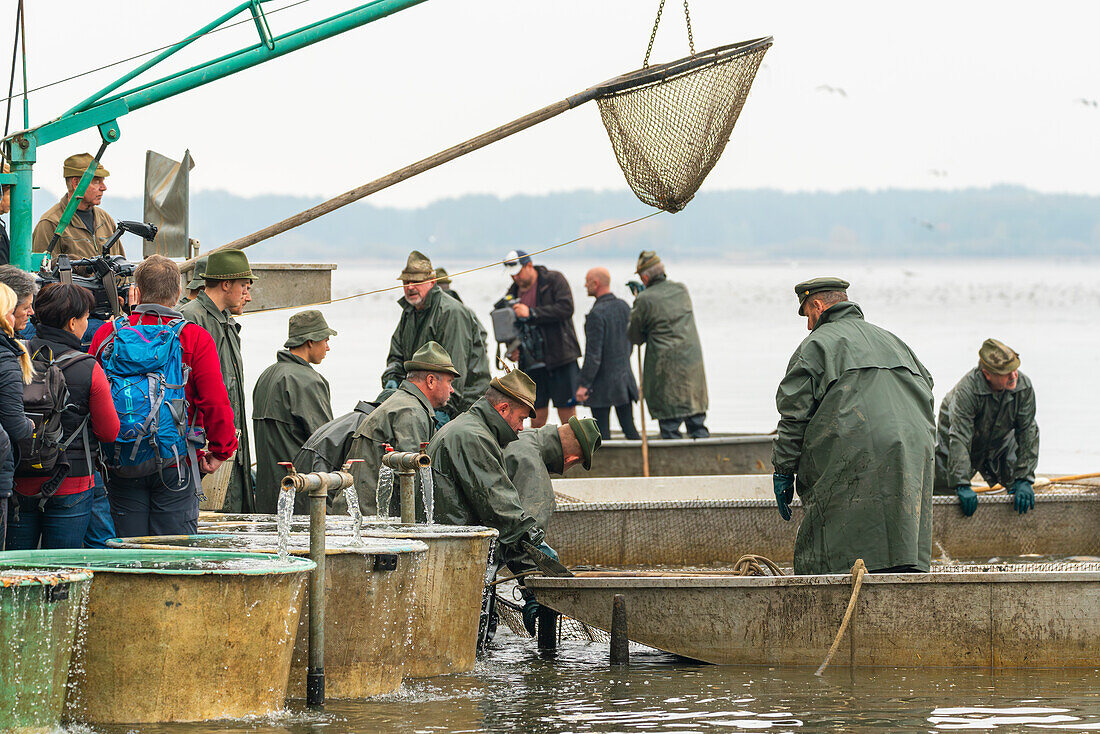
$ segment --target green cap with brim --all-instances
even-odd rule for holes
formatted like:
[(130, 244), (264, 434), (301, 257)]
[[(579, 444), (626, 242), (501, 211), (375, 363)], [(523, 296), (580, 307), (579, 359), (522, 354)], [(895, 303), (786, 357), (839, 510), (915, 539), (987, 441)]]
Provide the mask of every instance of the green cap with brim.
[(821, 292), (846, 291), (850, 284), (849, 282), (843, 279), (835, 277), (819, 277), (797, 284), (794, 288), (796, 294), (799, 300), (799, 307), (798, 311), (799, 315), (805, 315), (803, 311), (804, 305), (809, 296)]
[(434, 275), (437, 283), (442, 285), (445, 284), (451, 284), (452, 280), (444, 268), (436, 268), (434, 271)]
[(400, 275), (398, 279), (403, 282), (422, 282), (433, 280), (435, 276), (433, 267), (429, 258), (425, 255), (417, 250), (413, 250), (409, 255), (406, 266)]
[(579, 419), (573, 415), (568, 423), (579, 443), (583, 456), (582, 465), (585, 470), (591, 469), (593, 453), (602, 445), (602, 437), (595, 419), (591, 418)]
[(991, 338), (985, 340), (979, 350), (979, 356), (980, 366), (990, 373), (998, 375), (1007, 375), (1017, 370), (1020, 364), (1019, 354), (1000, 341)]
[(536, 386), (532, 379), (525, 373), (518, 368), (499, 378), (493, 378), (490, 382), (490, 387), (521, 403), (529, 409), (529, 417), (534, 417), (535, 411)]
[(234, 249), (214, 251), (208, 258), (204, 275), (205, 280), (238, 280), (245, 279), (254, 280), (255, 276), (251, 270), (247, 257), (243, 251)]
[(192, 279), (186, 284), (186, 289), (191, 290), (195, 290), (202, 289), (205, 284), (205, 273), (208, 257), (204, 256), (197, 261), (192, 273)]
[(639, 274), (648, 269), (662, 262), (655, 251), (642, 251), (640, 254), (637, 262), (636, 273)]
[(295, 314), (289, 319), (288, 330), (288, 338), (284, 344), (284, 348), (290, 349), (301, 345), (308, 341), (318, 342), (338, 334), (336, 331), (330, 328), (319, 310), (307, 310)]
[[(67, 179), (73, 177), (82, 177), (94, 160), (93, 156), (87, 153), (83, 153), (68, 157), (63, 163), (63, 177)], [(98, 164), (94, 176), (97, 177), (107, 177), (110, 175), (108, 171), (102, 164)]]
[(456, 377), (462, 376), (455, 367), (448, 353), (441, 345), (434, 341), (429, 341), (414, 353), (411, 359), (402, 363), (406, 373), (414, 371), (426, 371), (451, 374)]

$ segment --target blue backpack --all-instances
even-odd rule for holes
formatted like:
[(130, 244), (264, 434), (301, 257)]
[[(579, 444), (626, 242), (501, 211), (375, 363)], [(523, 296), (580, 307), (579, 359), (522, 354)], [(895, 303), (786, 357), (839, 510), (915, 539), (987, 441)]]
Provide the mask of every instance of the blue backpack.
[(100, 347), (97, 356), (110, 383), (113, 402), (121, 423), (117, 441), (104, 447), (108, 466), (123, 477), (147, 476), (173, 465), (183, 466), (186, 460), (189, 471), (181, 473), (176, 489), (181, 491), (189, 486), (201, 493), (196, 449), (205, 443), (202, 431), (189, 424), (185, 391), (190, 369), (183, 361), (180, 333), (187, 322), (179, 318), (170, 319), (163, 323), (131, 325), (125, 316), (112, 321), (113, 333)]

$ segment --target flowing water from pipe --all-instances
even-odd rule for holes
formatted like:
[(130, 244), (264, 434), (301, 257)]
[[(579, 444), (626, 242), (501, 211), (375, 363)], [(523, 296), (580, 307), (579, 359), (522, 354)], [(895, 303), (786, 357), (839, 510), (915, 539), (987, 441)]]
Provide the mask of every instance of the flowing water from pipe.
[(378, 480), (376, 493), (377, 511), (378, 517), (387, 517), (389, 513), (393, 489), (394, 479), (394, 474), (393, 470), (383, 464), (379, 470)]
[(361, 531), (363, 523), (363, 516), (359, 504), (357, 490), (354, 484), (352, 486), (345, 488), (344, 493), (345, 501), (348, 508), (348, 513), (352, 520), (352, 536), (356, 544), (362, 544), (362, 536)]
[(421, 467), (419, 470), (422, 496), (425, 512), (425, 522), (430, 525), (434, 523), (434, 487), (431, 467)]
[(277, 552), (279, 560), (286, 560), (289, 556), (288, 550), (294, 506), (295, 492), (289, 489), (282, 489), (279, 494), (277, 505), (277, 529), (278, 535)]

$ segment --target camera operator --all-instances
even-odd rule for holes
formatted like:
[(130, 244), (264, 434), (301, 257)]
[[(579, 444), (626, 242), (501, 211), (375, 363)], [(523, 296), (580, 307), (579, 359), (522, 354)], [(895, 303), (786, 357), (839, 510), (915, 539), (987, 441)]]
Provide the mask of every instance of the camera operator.
[[(73, 259), (98, 257), (102, 252), (102, 246), (116, 230), (116, 224), (112, 217), (99, 207), (106, 188), (105, 178), (110, 174), (102, 165), (98, 165), (94, 175), (70, 222), (61, 236), (53, 252), (54, 256), (64, 253)], [(93, 156), (84, 153), (71, 156), (63, 162), (63, 175), (67, 190), (66, 195), (43, 215), (34, 229), (32, 248), (33, 252), (45, 252), (56, 230), (62, 215), (80, 179), (93, 160)], [(120, 240), (110, 249), (112, 254), (125, 255), (122, 244)]]
[[(572, 320), (574, 305), (571, 291), (564, 274), (541, 266), (536, 266), (524, 250), (514, 250), (506, 256), (504, 267), (513, 282), (502, 302), (497, 304), (509, 303), (518, 318), (535, 327), (542, 338), (542, 352), (541, 359), (534, 355), (527, 356), (543, 363), (542, 367), (532, 367), (529, 375), (536, 384), (535, 415), (531, 427), (541, 427), (547, 423), (549, 404), (553, 400), (562, 426), (575, 416), (575, 396), (579, 374), (578, 360), (581, 352)], [(518, 352), (523, 352), (531, 340), (521, 340)], [(512, 352), (511, 358), (519, 363), (525, 355)]]

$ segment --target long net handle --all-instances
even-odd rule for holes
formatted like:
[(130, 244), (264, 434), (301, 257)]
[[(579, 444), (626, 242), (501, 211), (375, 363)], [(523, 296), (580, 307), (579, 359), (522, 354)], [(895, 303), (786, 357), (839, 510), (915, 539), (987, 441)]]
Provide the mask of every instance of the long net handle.
[(648, 447), (648, 440), (646, 427), (645, 410), (644, 385), (642, 350), (642, 345), (639, 344), (637, 356), (639, 377), (639, 397), (642, 451), (642, 467), (643, 477), (649, 477), (650, 473)]

